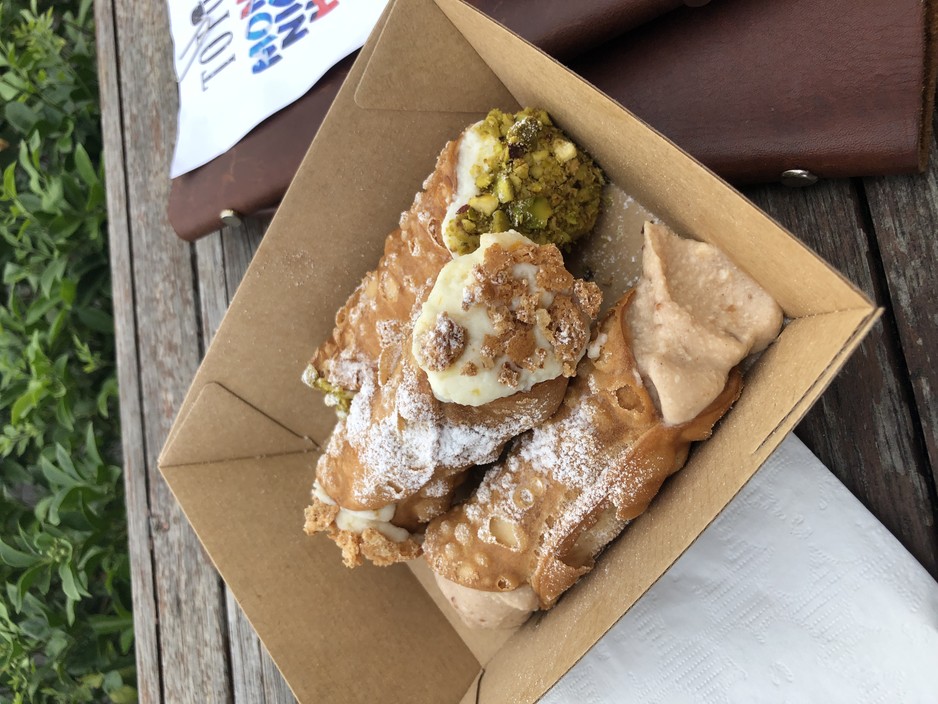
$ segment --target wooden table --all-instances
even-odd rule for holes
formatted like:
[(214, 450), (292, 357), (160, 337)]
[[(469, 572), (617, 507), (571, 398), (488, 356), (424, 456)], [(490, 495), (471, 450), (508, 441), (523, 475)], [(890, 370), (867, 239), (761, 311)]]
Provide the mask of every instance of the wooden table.
[[(176, 94), (164, 1), (95, 0), (99, 56), (125, 475), (133, 582), (140, 702), (286, 702), (294, 699), (206, 555), (157, 471), (156, 459), (189, 383), (263, 235), (267, 222), (256, 219), (190, 244), (177, 239), (166, 218), (168, 166), (174, 142)], [(938, 406), (934, 394), (938, 384), (938, 158), (932, 145), (931, 169), (926, 175), (829, 181), (801, 191), (772, 186), (747, 189), (746, 194), (825, 257), (887, 310), (885, 315), (798, 430), (798, 435), (934, 576), (938, 574), (938, 496)]]

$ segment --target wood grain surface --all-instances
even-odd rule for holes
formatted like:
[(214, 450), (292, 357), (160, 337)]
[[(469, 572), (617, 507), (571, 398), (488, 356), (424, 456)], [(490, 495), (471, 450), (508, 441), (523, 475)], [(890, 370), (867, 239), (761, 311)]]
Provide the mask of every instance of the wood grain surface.
[[(133, 576), (135, 624), (139, 630), (137, 656), (140, 702), (234, 702), (227, 603), (222, 583), (160, 475), (155, 461), (204, 350), (195, 248), (177, 239), (165, 216), (169, 185), (166, 175), (174, 141), (176, 96), (165, 4), (98, 0), (95, 4), (98, 33), (109, 206), (109, 225), (115, 286), (115, 322), (118, 338), (118, 373), (122, 399), (121, 414)], [(218, 302), (205, 300), (205, 310)]]
[[(206, 348), (220, 325), (232, 297), (263, 235), (270, 219), (249, 219), (241, 227), (226, 227), (219, 234), (199, 240), (194, 244), (202, 329)], [(256, 702), (260, 704), (285, 704), (296, 701), (291, 692), (230, 591), (225, 588), (232, 695), (235, 702)]]
[(747, 189), (747, 195), (861, 288), (887, 311), (796, 431), (801, 439), (934, 575), (938, 570), (938, 540), (934, 528), (934, 491), (927, 478), (930, 471), (898, 343), (889, 292), (881, 278), (877, 242), (864, 221), (863, 196), (854, 183), (845, 180), (822, 182), (810, 188), (795, 190), (773, 185)]
[(127, 205), (127, 189), (124, 171), (123, 124), (120, 107), (120, 93), (113, 8), (110, 3), (95, 2), (95, 17), (104, 150), (110, 254), (120, 400), (119, 405), (133, 601), (138, 690), (141, 703), (161, 701), (161, 692), (158, 624), (149, 529), (149, 480), (143, 436), (138, 358), (137, 354), (132, 253)]
[(864, 179), (864, 185), (868, 198), (871, 223), (876, 233), (884, 276), (893, 308), (896, 330), (903, 354), (903, 359), (915, 398), (922, 430), (932, 469), (932, 482), (938, 483), (938, 407), (935, 395), (938, 391), (938, 263), (938, 153), (933, 142), (930, 166), (925, 176)]
[[(176, 96), (165, 2), (134, 3), (129, 0), (95, 0), (120, 392), (122, 435), (132, 569), (139, 693), (141, 703), (224, 702), (278, 704), (295, 700), (231, 594), (227, 591), (158, 473), (156, 460), (184, 394), (265, 231), (268, 219), (248, 219), (242, 227), (227, 228), (192, 245), (176, 238), (165, 216), (169, 184), (167, 176), (176, 116)], [(935, 402), (938, 346), (938, 164), (933, 146), (931, 166), (926, 175), (827, 182), (801, 191), (769, 186), (747, 189), (747, 195), (826, 258), (886, 309), (884, 317), (798, 429), (799, 436), (932, 573), (938, 577), (938, 536), (936, 532), (938, 464), (938, 406)]]

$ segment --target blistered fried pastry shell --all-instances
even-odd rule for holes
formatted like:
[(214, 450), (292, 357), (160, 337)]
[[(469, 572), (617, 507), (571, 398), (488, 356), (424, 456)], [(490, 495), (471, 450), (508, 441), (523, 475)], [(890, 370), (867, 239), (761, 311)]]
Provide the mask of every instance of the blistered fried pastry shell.
[[(722, 394), (697, 418), (687, 424), (665, 426), (635, 367), (624, 319), (632, 294), (607, 313), (596, 335), (606, 337), (596, 360), (584, 358), (558, 413), (548, 421), (519, 439), (506, 459), (490, 471), (471, 500), (433, 521), (426, 532), (423, 551), (435, 573), (458, 584), (480, 590), (509, 592), (530, 583), (543, 609), (551, 607), (557, 597), (592, 567), (593, 557), (628, 521), (643, 512), (666, 478), (684, 464), (690, 443), (708, 437), (713, 424), (738, 396), (741, 377), (734, 373)], [(605, 540), (594, 539), (598, 531)]]
[(425, 182), (423, 191), (417, 195), (410, 209), (402, 214), (399, 228), (387, 237), (383, 254), (375, 270), (368, 273), (336, 315), (335, 326), (331, 336), (315, 350), (304, 377), (306, 383), (327, 392), (327, 400), (346, 411), (350, 394), (359, 390), (367, 373), (375, 369), (381, 354), (381, 333), (385, 321), (405, 321), (410, 319), (419, 295), (429, 289), (441, 269), (453, 257), (443, 243), (440, 228), (456, 186), (456, 168), (460, 138), (446, 145), (439, 156), (434, 170)]
[[(568, 363), (555, 376), (523, 388), (512, 385), (508, 395), (477, 405), (444, 402), (437, 398), (413, 353), (413, 322), (442, 270), (456, 263), (440, 241), (440, 221), (455, 190), (457, 142), (448, 144), (410, 211), (402, 216), (401, 229), (389, 235), (379, 267), (368, 275), (339, 313), (332, 337), (317, 350), (304, 377), (308, 384), (322, 388), (342, 412), (317, 466), (317, 487), (307, 513), (306, 532), (327, 532), (343, 549), (345, 563), (354, 566), (364, 557), (381, 564), (413, 557), (416, 544), (406, 532), (401, 536), (393, 528), (415, 531), (448, 508), (464, 471), (470, 467), (495, 461), (507, 441), (550, 417), (562, 401), (568, 377), (585, 350), (590, 324), (598, 309), (600, 293), (595, 285), (574, 279), (563, 267), (562, 257), (553, 245), (542, 246), (556, 255), (545, 258), (544, 271), (560, 268), (568, 286), (549, 289), (549, 300), (535, 311), (551, 332), (563, 320), (563, 331), (579, 329), (580, 350), (563, 350)], [(491, 252), (503, 251), (506, 257), (541, 247), (515, 233), (494, 234)], [(355, 514), (388, 513), (383, 531)], [(482, 264), (471, 271), (473, 279), (486, 283), (494, 273)], [(503, 377), (510, 386), (513, 369), (510, 354)], [(499, 310), (509, 317), (516, 314), (511, 301)], [(501, 277), (516, 275), (510, 264), (497, 272)], [(550, 332), (551, 345), (559, 344), (561, 333)], [(481, 295), (479, 304), (491, 308), (491, 301)], [(560, 311), (560, 303), (567, 301), (572, 309)]]
[[(630, 521), (645, 510), (665, 479), (685, 463), (690, 443), (705, 438), (740, 393), (741, 379), (737, 365), (752, 351), (760, 351), (778, 335), (783, 313), (768, 294), (714, 246), (678, 237), (662, 226), (646, 222), (642, 280), (607, 315), (598, 328), (557, 415), (517, 440), (504, 460), (491, 469), (471, 499), (430, 523), (424, 543), (425, 555), (454, 606), (468, 622), (496, 623), (515, 613), (505, 609), (519, 590), (532, 589), (542, 608), (550, 608), (565, 590), (592, 568), (594, 558)], [(509, 602), (478, 598), (471, 590), (503, 593)]]

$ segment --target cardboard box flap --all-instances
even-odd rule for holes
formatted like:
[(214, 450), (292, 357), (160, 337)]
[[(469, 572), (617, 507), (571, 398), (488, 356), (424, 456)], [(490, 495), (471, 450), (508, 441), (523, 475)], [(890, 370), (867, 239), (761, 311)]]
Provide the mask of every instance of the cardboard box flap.
[(340, 561), (335, 545), (323, 538), (311, 539), (302, 532), (302, 518), (309, 492), (311, 455), (291, 455), (162, 468), (163, 473), (207, 551), (301, 702), (385, 701), (389, 692), (409, 692), (408, 702), (458, 701), (479, 672), (478, 662), (405, 566), (348, 570)]
[[(355, 102), (364, 109), (407, 110), (438, 112), (487, 113), (492, 107), (513, 105), (515, 101), (504, 85), (447, 18), (438, 11), (427, 12), (419, 3), (397, 3), (392, 6), (390, 20), (385, 26), (355, 91)], [(401, 63), (398, 47), (410, 44), (407, 64)]]
[(410, 570), (418, 580), (423, 588), (441, 611), (453, 629), (470, 650), (483, 668), (498, 652), (501, 648), (513, 635), (513, 630), (492, 630), (475, 628), (466, 625), (458, 614), (450, 605), (446, 597), (437, 586), (434, 574), (425, 560), (419, 559), (406, 563)]
[[(799, 383), (785, 384), (781, 393), (763, 394), (759, 417), (778, 418), (776, 425), (752, 451), (761, 464), (794, 428), (831, 382), (866, 335), (883, 313), (882, 307), (866, 311), (862, 309), (842, 311), (796, 319), (788, 325), (779, 339), (766, 354), (766, 364), (760, 364), (748, 373), (746, 380), (747, 388), (762, 384), (773, 384), (768, 368), (786, 368), (786, 379), (796, 379)], [(748, 402), (742, 398), (736, 408)]]
[(200, 390), (186, 417), (164, 447), (158, 462), (162, 467), (301, 452), (313, 451), (318, 447), (309, 439), (296, 434), (217, 383), (207, 383)]

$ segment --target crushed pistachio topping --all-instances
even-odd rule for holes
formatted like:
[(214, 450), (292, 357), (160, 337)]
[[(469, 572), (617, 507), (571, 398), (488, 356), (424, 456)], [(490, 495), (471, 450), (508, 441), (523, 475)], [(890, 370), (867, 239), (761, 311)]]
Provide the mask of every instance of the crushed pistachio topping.
[(600, 168), (587, 153), (578, 147), (557, 128), (544, 110), (528, 108), (513, 114), (494, 109), (476, 127), (482, 136), (498, 140), (498, 145), (479, 163), (473, 165), (470, 171), (479, 192), (459, 209), (448, 224), (445, 233), (447, 246), (457, 255), (470, 253), (478, 247), (481, 234), (516, 230), (539, 244), (553, 244), (564, 247), (592, 230), (599, 213), (605, 178)]
[(311, 365), (305, 371), (303, 375), (303, 382), (311, 388), (319, 390), (325, 394), (324, 403), (328, 406), (334, 407), (337, 413), (341, 416), (347, 415), (349, 410), (351, 401), (355, 394), (331, 383), (317, 374)]

